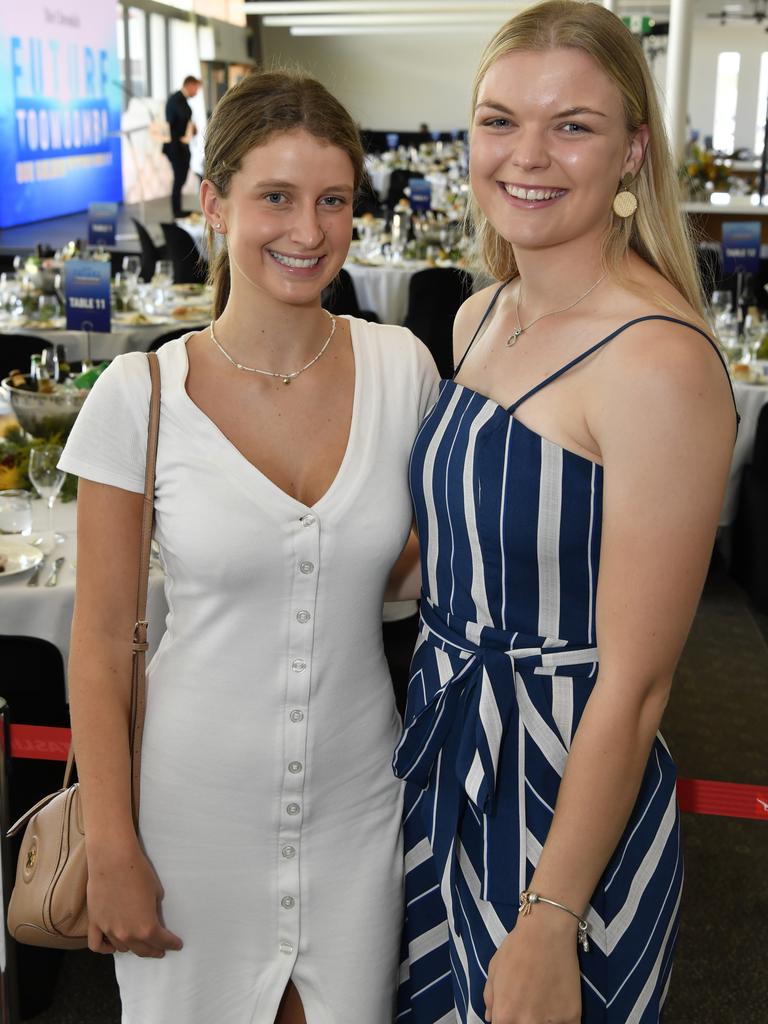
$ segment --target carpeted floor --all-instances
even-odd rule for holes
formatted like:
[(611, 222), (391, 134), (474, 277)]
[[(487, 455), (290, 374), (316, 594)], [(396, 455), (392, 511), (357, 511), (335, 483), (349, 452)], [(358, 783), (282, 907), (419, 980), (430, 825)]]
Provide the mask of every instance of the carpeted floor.
[[(686, 881), (678, 952), (663, 1024), (763, 1024), (768, 1018), (768, 971), (765, 958), (768, 934), (768, 822), (685, 815)], [(751, 611), (741, 591), (715, 562), (678, 671), (663, 730), (683, 777), (768, 784), (766, 740), (768, 733), (768, 616)], [(51, 1008), (31, 1018), (35, 1024), (119, 1024), (120, 1014), (111, 959), (78, 951), (64, 956)]]

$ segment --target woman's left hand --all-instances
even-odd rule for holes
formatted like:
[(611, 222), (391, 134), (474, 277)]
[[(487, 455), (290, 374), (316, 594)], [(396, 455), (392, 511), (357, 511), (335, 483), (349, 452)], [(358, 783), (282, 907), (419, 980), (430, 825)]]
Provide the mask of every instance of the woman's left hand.
[(515, 928), (507, 937), (491, 960), (484, 995), (486, 1007), (485, 1019), (493, 1024), (581, 1024), (580, 974), (578, 961), (575, 922), (564, 915), (564, 922), (553, 916), (559, 912), (555, 909), (538, 907), (530, 917), (519, 919)]

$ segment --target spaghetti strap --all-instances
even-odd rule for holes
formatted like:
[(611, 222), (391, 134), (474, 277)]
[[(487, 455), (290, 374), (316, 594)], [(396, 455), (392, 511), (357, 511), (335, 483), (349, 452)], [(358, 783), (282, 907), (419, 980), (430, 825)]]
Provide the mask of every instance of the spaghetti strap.
[(513, 279), (511, 278), (500, 285), (494, 293), (490, 303), (486, 309), (470, 341), (454, 371), (453, 378), (457, 376), (471, 348), (494, 307), (501, 292)]
[(717, 345), (707, 333), (695, 325), (681, 319), (665, 315), (655, 314), (636, 318), (622, 325), (606, 337), (602, 339), (559, 369), (527, 392), (507, 409), (512, 416), (525, 401), (544, 388), (629, 328), (639, 323), (654, 320), (659, 320), (678, 324), (699, 333), (712, 347), (716, 353), (726, 374), (736, 415), (737, 431), (741, 418), (736, 406), (735, 397), (727, 365)]

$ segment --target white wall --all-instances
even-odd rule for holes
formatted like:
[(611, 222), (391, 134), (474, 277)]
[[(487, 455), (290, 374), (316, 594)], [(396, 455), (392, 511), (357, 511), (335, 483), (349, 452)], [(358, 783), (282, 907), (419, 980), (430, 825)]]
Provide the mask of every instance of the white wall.
[[(355, 117), (365, 128), (415, 130), (425, 120), (433, 131), (467, 127), (471, 84), (483, 47), (493, 33), (488, 28), (459, 35), (402, 35), (291, 37), (288, 29), (262, 28), (263, 55), (266, 63), (273, 59), (297, 63), (315, 75), (345, 103)], [(690, 126), (704, 135), (712, 135), (717, 54), (725, 49), (742, 52), (736, 132), (736, 147), (754, 146), (760, 54), (768, 48), (768, 33), (752, 24), (720, 26), (717, 22), (695, 22), (689, 97)], [(656, 59), (654, 71), (663, 105), (664, 55)]]
[(316, 77), (339, 98), (363, 127), (378, 130), (417, 130), (421, 121), (426, 121), (431, 130), (445, 131), (468, 127), (472, 80), (484, 46), (493, 33), (489, 30), (464, 34), (344, 36), (312, 37), (291, 37), (288, 29), (262, 28), (263, 61), (280, 60), (299, 64)]

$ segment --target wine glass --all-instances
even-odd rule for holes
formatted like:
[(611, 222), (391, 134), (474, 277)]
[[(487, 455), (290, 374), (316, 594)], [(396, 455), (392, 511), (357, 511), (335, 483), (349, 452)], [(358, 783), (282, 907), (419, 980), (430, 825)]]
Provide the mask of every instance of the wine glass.
[(28, 476), (39, 496), (45, 500), (48, 508), (48, 533), (54, 543), (63, 540), (63, 535), (55, 533), (53, 526), (53, 507), (66, 478), (66, 473), (58, 468), (58, 463), (64, 449), (60, 445), (52, 444), (44, 444), (31, 448), (29, 457)]
[(731, 311), (732, 297), (730, 290), (716, 290), (712, 292), (710, 303), (710, 308), (713, 320), (713, 326), (717, 327), (718, 323), (724, 315)]
[(123, 282), (127, 285), (129, 292), (133, 292), (137, 287), (141, 270), (141, 259), (137, 256), (125, 256), (122, 261)]

